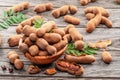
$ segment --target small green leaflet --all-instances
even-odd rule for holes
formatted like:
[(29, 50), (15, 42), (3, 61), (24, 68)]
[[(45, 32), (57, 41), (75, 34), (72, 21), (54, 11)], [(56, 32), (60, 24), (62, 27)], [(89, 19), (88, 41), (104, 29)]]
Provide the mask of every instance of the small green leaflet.
[(25, 15), (20, 12), (14, 13), (11, 8), (9, 11), (4, 11), (4, 16), (0, 18), (2, 21), (1, 23), (0, 21), (0, 30), (5, 29), (7, 29), (10, 25), (15, 24), (17, 24), (25, 20), (26, 19)]
[(43, 19), (36, 19), (36, 21), (35, 19), (33, 23), (35, 28), (39, 28), (45, 23)]
[(78, 51), (80, 50), (75, 49), (75, 47), (74, 43), (69, 43), (67, 47), (66, 54), (71, 54), (77, 56), (81, 55), (82, 54), (88, 54), (86, 55), (96, 54), (96, 51), (99, 49), (91, 48), (89, 47), (87, 43), (85, 43), (84, 50), (82, 51)]

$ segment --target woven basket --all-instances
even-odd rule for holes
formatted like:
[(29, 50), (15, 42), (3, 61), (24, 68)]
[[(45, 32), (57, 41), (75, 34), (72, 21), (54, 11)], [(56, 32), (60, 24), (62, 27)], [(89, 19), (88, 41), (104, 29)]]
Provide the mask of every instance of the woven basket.
[(24, 56), (32, 62), (36, 64), (42, 64), (40, 65), (45, 64), (49, 64), (53, 62), (59, 58), (61, 56), (63, 56), (61, 55), (65, 52), (66, 48), (66, 45), (64, 48), (59, 51), (55, 54), (51, 56), (34, 56), (34, 57), (29, 54), (30, 53), (25, 53)]

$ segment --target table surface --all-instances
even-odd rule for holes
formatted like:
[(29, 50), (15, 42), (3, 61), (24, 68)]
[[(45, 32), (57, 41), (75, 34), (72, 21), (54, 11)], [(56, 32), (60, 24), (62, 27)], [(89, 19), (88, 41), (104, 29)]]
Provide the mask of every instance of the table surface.
[[(52, 20), (56, 22), (59, 27), (61, 28), (65, 27), (68, 23), (66, 23), (63, 21), (63, 17), (61, 17), (57, 19), (53, 18), (53, 17), (50, 13), (50, 11), (39, 14), (37, 14), (33, 11), (33, 7), (37, 4), (52, 2), (54, 4), (55, 8), (57, 8), (63, 5), (68, 4), (76, 5), (77, 6), (79, 10), (74, 16), (78, 17), (81, 21), (80, 25), (77, 25), (76, 27), (83, 36), (85, 41), (95, 41), (100, 40), (111, 39), (112, 41), (112, 45), (107, 48), (107, 52), (108, 50), (111, 54), (113, 58), (113, 60), (111, 64), (105, 64), (101, 59), (101, 51), (98, 52), (95, 56), (97, 60), (92, 64), (90, 65), (83, 65), (85, 69), (85, 71), (83, 75), (78, 77), (71, 75), (67, 73), (58, 71), (56, 74), (51, 76), (47, 75), (44, 74), (43, 71), (38, 74), (30, 74), (26, 73), (27, 66), (31, 64), (22, 54), (17, 48), (18, 47), (14, 47), (12, 48), (8, 46), (7, 41), (8, 37), (15, 34), (15, 29), (17, 25), (13, 25), (8, 28), (8, 29), (0, 31), (1, 36), (2, 34), (3, 43), (1, 47), (0, 48), (0, 65), (5, 65), (8, 67), (13, 67), (13, 65), (11, 65), (6, 57), (7, 53), (12, 50), (13, 50), (17, 51), (20, 56), (20, 57), (24, 62), (25, 66), (23, 70), (14, 70), (14, 72), (12, 73), (7, 72), (9, 71), (5, 71), (3, 72), (0, 67), (0, 80), (15, 80), (13, 79), (19, 80), (23, 80), (21, 79), (28, 80), (32, 80), (43, 79), (48, 80), (61, 79), (59, 80), (66, 79), (72, 79), (91, 80), (105, 80), (103, 79), (113, 80), (117, 79), (120, 80), (120, 5), (116, 3), (116, 0), (98, 0), (94, 3), (89, 3), (89, 4), (85, 6), (81, 6), (79, 3), (79, 0), (0, 0), (0, 15), (2, 15), (4, 10), (8, 7), (10, 7), (21, 2), (25, 1), (29, 1), (31, 5), (31, 7), (27, 10), (23, 11), (27, 17), (30, 17), (36, 15), (40, 15), (44, 16), (45, 20), (50, 21)], [(90, 34), (86, 33), (85, 28), (85, 24), (89, 21), (87, 21), (84, 13), (84, 9), (89, 6), (100, 6), (105, 8), (109, 10), (110, 14), (109, 20), (110, 19), (113, 23), (113, 28), (108, 28), (104, 25), (102, 25), (100, 24), (94, 32)], [(53, 64), (44, 66), (46, 68), (52, 67), (55, 65)], [(43, 69), (44, 71), (44, 68)]]

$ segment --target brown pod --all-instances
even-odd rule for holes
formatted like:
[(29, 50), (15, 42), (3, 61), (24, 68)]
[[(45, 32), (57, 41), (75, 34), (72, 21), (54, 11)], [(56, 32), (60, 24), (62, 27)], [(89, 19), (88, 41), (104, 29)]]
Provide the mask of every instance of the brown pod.
[(22, 44), (19, 44), (19, 50), (24, 53), (26, 53), (28, 50), (28, 45), (24, 43), (20, 43)]
[(112, 57), (110, 53), (104, 50), (102, 53), (102, 59), (104, 62), (109, 64), (112, 60)]
[(53, 29), (56, 29), (57, 27), (56, 23), (53, 21), (49, 21), (47, 22), (40, 27), (45, 29), (45, 32), (49, 32)]
[(70, 34), (65, 34), (67, 35), (63, 36), (63, 41), (64, 39), (67, 43), (71, 41), (72, 40)]
[(116, 0), (117, 3), (120, 4), (120, 0)]
[(75, 26), (71, 24), (67, 25), (64, 29), (65, 33), (68, 34), (69, 34), (69, 29), (71, 28), (75, 28)]
[(46, 48), (46, 49), (50, 55), (54, 54), (58, 51), (57, 50), (54, 46), (48, 45)]
[(56, 64), (56, 68), (62, 71), (64, 71), (74, 75), (82, 75), (84, 71), (84, 68), (82, 66), (75, 63), (72, 63), (67, 61), (63, 59), (59, 59), (56, 63), (55, 66)]
[(53, 33), (57, 33), (61, 35), (63, 37), (65, 35), (65, 31), (62, 29), (53, 29), (52, 31)]
[(58, 50), (56, 51), (58, 51), (64, 48), (67, 44), (67, 42), (63, 40), (61, 40), (61, 41), (55, 44), (52, 45)]
[(46, 32), (44, 28), (40, 28), (38, 29), (37, 29), (36, 33), (38, 37), (42, 37)]
[(22, 37), (22, 35), (14, 35), (10, 37), (9, 36), (8, 43), (10, 47), (13, 47), (18, 46), (19, 42), (19, 41)]
[(22, 33), (26, 36), (28, 36), (32, 33), (36, 33), (36, 29), (35, 28), (28, 25), (25, 25), (22, 31)]
[(35, 56), (38, 55), (39, 51), (39, 47), (38, 49), (37, 45), (33, 45), (29, 47), (29, 54), (30, 52), (31, 56)]
[(23, 21), (19, 24), (23, 27), (26, 25), (31, 25), (32, 24), (31, 19), (27, 19)]
[(54, 33), (45, 33), (45, 35), (43, 37), (48, 43), (53, 44), (59, 42), (62, 38), (60, 34)]
[(33, 43), (29, 38), (28, 36), (24, 41), (24, 43), (28, 45), (29, 46), (33, 45)]
[(70, 28), (69, 31), (69, 33), (71, 37), (73, 42), (76, 42), (78, 40), (83, 40), (83, 36), (79, 33), (79, 30), (78, 32), (76, 28)]
[(66, 54), (64, 58), (65, 58), (65, 60), (72, 62), (80, 63), (85, 64), (90, 64), (94, 62), (95, 62), (96, 58), (92, 55), (84, 55), (76, 56), (68, 55)]
[(46, 6), (47, 11), (48, 10), (52, 10), (53, 8), (53, 4), (51, 3), (47, 3)]
[(41, 70), (38, 66), (30, 65), (27, 70), (28, 73), (31, 74), (35, 74), (40, 72)]
[(95, 17), (95, 14), (91, 13), (87, 13), (86, 16), (87, 19), (89, 20)]
[(7, 55), (7, 58), (9, 58), (9, 56), (13, 54), (17, 54), (16, 51), (9, 51)]
[(40, 49), (45, 50), (46, 50), (46, 48), (49, 44), (48, 43), (45, 39), (41, 38), (39, 38), (39, 40), (38, 38), (36, 42), (37, 46), (39, 46)]
[(74, 43), (75, 44), (75, 48), (81, 51), (82, 50), (84, 49), (84, 45), (85, 43), (81, 40), (79, 40)]
[(44, 73), (50, 75), (52, 75), (56, 73), (57, 72), (55, 68), (48, 68), (50, 69), (46, 69)]
[(44, 4), (39, 4), (34, 7), (34, 11), (39, 13), (47, 11), (46, 10), (46, 5)]
[(60, 17), (60, 9), (54, 9), (54, 11), (53, 9), (51, 13), (54, 18), (56, 18)]
[(67, 16), (64, 16), (64, 21), (72, 24), (76, 25), (80, 24), (80, 19), (77, 18), (69, 15), (65, 15)]
[(32, 33), (29, 35), (29, 39), (32, 41), (36, 41), (38, 37), (37, 37), (36, 33)]
[(75, 14), (78, 10), (76, 6), (72, 5), (69, 5), (69, 10), (71, 14)]
[(23, 69), (24, 65), (23, 61), (22, 61), (19, 59), (15, 59), (14, 64), (15, 68), (18, 69)]
[(69, 6), (67, 5), (63, 5), (65, 6), (60, 7), (60, 15), (63, 16), (67, 14), (69, 10)]
[(48, 56), (50, 54), (46, 51), (44, 51), (40, 50), (38, 55), (41, 56)]
[(16, 32), (17, 34), (21, 34), (22, 33), (22, 29), (23, 29), (22, 25), (19, 24), (16, 28)]
[(19, 58), (18, 54), (11, 54), (8, 58), (10, 62), (10, 63), (14, 64), (14, 62), (16, 59), (20, 59)]
[(101, 23), (105, 24), (108, 28), (112, 28), (112, 22), (107, 18), (103, 16), (102, 15), (101, 22)]

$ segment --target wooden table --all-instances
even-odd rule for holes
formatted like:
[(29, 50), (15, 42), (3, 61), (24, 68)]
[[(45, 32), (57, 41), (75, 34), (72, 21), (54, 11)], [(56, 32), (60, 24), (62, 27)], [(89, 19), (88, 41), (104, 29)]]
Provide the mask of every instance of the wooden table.
[[(28, 80), (33, 80), (42, 79), (49, 80), (60, 79), (58, 80), (67, 79), (71, 79), (90, 80), (105, 80), (103, 79), (113, 80), (117, 79), (120, 80), (120, 5), (118, 5), (115, 1), (117, 0), (97, 0), (97, 2), (93, 3), (89, 3), (89, 4), (85, 6), (81, 6), (79, 3), (79, 0), (0, 0), (0, 15), (2, 15), (4, 10), (8, 7), (9, 7), (24, 1), (28, 1), (32, 4), (31, 5), (30, 9), (23, 11), (27, 16), (28, 17), (30, 17), (37, 14), (34, 12), (33, 11), (33, 6), (39, 3), (43, 3), (52, 2), (55, 6), (55, 8), (57, 8), (63, 5), (68, 4), (76, 5), (79, 9), (79, 11), (74, 16), (78, 17), (81, 21), (81, 24), (77, 26), (76, 27), (83, 36), (84, 34), (84, 40), (87, 41), (94, 41), (107, 39), (111, 39), (113, 42), (113, 44), (107, 48), (107, 52), (108, 51), (112, 54), (113, 58), (113, 60), (111, 64), (105, 64), (101, 59), (101, 51), (98, 52), (96, 56), (95, 54), (97, 60), (92, 64), (90, 65), (83, 65), (85, 69), (84, 75), (76, 77), (67, 73), (58, 71), (57, 74), (50, 76), (44, 74), (43, 71), (38, 74), (31, 74), (31, 75), (27, 73), (26, 72), (27, 67), (32, 63), (28, 61), (17, 48), (17, 47), (12, 48), (8, 46), (7, 41), (8, 37), (15, 34), (15, 29), (16, 25), (10, 26), (9, 29), (0, 31), (0, 35), (1, 34), (3, 39), (3, 43), (1, 47), (0, 48), (0, 65), (5, 65), (8, 67), (12, 67), (14, 66), (10, 64), (6, 56), (9, 51), (13, 50), (17, 51), (20, 56), (20, 57), (24, 62), (25, 66), (23, 70), (14, 70), (14, 72), (12, 73), (7, 72), (9, 71), (5, 71), (3, 72), (0, 67), (0, 80), (15, 80), (13, 79), (19, 80), (23, 80), (21, 79)], [(113, 23), (113, 28), (110, 29), (108, 28), (104, 25), (99, 25), (95, 31), (91, 34), (86, 33), (85, 28), (85, 24), (89, 21), (87, 21), (84, 13), (84, 9), (89, 6), (100, 6), (105, 8), (109, 10), (110, 14), (109, 20), (110, 19)], [(47, 19), (48, 21), (52, 20), (56, 22), (58, 26), (62, 28), (66, 26), (69, 23), (65, 23), (63, 20), (63, 17), (61, 17), (57, 19), (53, 18), (50, 12), (45, 12), (37, 15), (43, 15), (46, 21)], [(48, 66), (45, 66), (45, 68), (51, 67), (55, 64), (52, 64)]]

